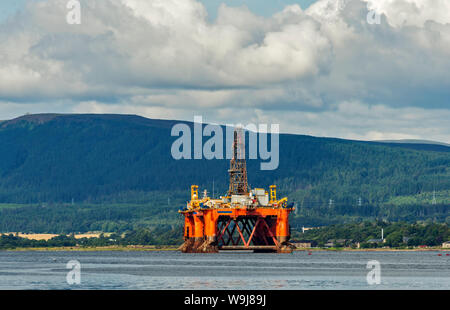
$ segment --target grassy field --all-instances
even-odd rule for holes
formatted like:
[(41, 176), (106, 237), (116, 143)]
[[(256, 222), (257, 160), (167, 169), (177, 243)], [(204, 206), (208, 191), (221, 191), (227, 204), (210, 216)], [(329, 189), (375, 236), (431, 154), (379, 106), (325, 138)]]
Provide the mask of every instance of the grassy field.
[(30, 204), (23, 204), (7, 203), (0, 203), (0, 210), (7, 209), (13, 209), (25, 207), (29, 206), (33, 206)]
[(436, 204), (450, 204), (450, 190), (443, 190), (445, 191), (425, 192), (416, 195), (402, 196), (393, 197), (387, 202), (394, 205), (403, 205), (424, 204), (429, 204), (429, 205), (433, 204), (433, 197)]
[[(13, 234), (13, 235), (32, 240), (49, 240), (60, 235), (56, 234), (28, 234), (12, 232), (8, 232), (10, 233), (0, 233), (0, 237), (2, 235), (6, 235)], [(101, 233), (97, 232), (93, 232), (91, 233), (76, 234), (73, 236), (77, 239), (86, 238), (99, 238), (101, 234)], [(103, 235), (107, 237), (111, 235), (111, 233), (103, 233)]]

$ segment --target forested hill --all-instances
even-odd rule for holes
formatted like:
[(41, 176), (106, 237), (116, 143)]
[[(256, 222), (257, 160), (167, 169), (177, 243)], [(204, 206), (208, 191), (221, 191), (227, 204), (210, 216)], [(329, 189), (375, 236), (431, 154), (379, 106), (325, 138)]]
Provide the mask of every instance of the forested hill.
[[(170, 135), (171, 127), (179, 121), (156, 120), (130, 115), (71, 115), (44, 114), (25, 116), (0, 123), (0, 203), (24, 203), (101, 201), (99, 202), (145, 200), (149, 192), (186, 192), (187, 199), (190, 184), (197, 184), (211, 191), (214, 180), (216, 194), (225, 192), (228, 180), (227, 170), (230, 163), (226, 160), (174, 160), (171, 155), (171, 145), (177, 138)], [(298, 201), (327, 205), (332, 198), (331, 204), (354, 204), (361, 197), (362, 203), (374, 205), (387, 202), (397, 197), (417, 196), (434, 191), (438, 193), (438, 203), (445, 203), (450, 185), (450, 148), (444, 146), (414, 145), (362, 142), (328, 138), (282, 134), (280, 138), (280, 159), (279, 168), (273, 171), (261, 171), (259, 160), (248, 160), (249, 180), (251, 186), (265, 187), (275, 182), (283, 193)]]

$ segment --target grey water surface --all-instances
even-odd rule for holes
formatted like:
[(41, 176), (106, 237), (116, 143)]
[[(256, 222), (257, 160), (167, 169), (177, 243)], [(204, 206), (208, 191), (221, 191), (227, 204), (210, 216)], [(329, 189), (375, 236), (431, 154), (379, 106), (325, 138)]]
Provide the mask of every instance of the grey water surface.
[[(147, 289), (151, 290), (166, 289), (330, 289), (450, 289), (450, 257), (444, 252), (431, 251), (413, 252), (351, 252), (317, 251), (309, 255), (304, 250), (290, 254), (263, 254), (231, 252), (215, 254), (185, 254), (173, 251), (151, 251), (147, 252), (131, 251), (68, 252), (34, 251), (17, 252), (11, 251), (0, 251), (0, 289)], [(71, 270), (65, 267), (70, 260), (79, 260), (81, 267), (80, 284), (69, 285), (65, 277)], [(379, 261), (381, 283), (377, 285), (369, 285), (366, 279), (368, 272), (367, 263), (372, 260)]]

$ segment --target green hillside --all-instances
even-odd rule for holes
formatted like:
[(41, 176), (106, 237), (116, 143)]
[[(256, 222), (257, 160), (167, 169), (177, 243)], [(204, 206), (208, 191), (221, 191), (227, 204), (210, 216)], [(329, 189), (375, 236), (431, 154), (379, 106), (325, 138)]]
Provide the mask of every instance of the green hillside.
[[(174, 138), (169, 134), (176, 121), (155, 120), (129, 115), (25, 115), (17, 119), (0, 123), (0, 204), (0, 231), (10, 231), (32, 229), (42, 231), (85, 231), (103, 226), (124, 229), (130, 225), (143, 225), (150, 223), (179, 224), (176, 211), (189, 197), (190, 184), (197, 184), (211, 192), (213, 180), (216, 196), (226, 192), (228, 181), (227, 169), (229, 164), (227, 160), (173, 160), (170, 151)], [(443, 222), (448, 215), (450, 202), (450, 148), (442, 146), (407, 145), (363, 142), (298, 135), (280, 135), (280, 167), (273, 171), (260, 171), (260, 160), (248, 160), (249, 186), (262, 187), (277, 183), (281, 195), (287, 195), (291, 201), (296, 200), (298, 210), (292, 220), (293, 226), (332, 224), (366, 218), (381, 218), (411, 221), (430, 218)], [(434, 205), (430, 195), (434, 190), (438, 199)], [(403, 197), (419, 197), (412, 200)], [(72, 217), (63, 216), (72, 213)], [(68, 212), (61, 212), (66, 207)]]

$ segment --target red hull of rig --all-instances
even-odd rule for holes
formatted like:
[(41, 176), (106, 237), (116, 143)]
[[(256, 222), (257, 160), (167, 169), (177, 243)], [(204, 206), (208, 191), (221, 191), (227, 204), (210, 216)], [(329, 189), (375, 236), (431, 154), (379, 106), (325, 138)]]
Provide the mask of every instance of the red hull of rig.
[(205, 191), (203, 198), (198, 197), (198, 185), (191, 186), (191, 200), (184, 209), (179, 211), (185, 217), (184, 230), (184, 244), (179, 248), (184, 253), (217, 253), (221, 250), (252, 250), (256, 252), (268, 252), (291, 253), (295, 247), (289, 243), (290, 236), (289, 215), (294, 209), (292, 204), (288, 206), (286, 197), (280, 200), (276, 199), (276, 185), (270, 186), (270, 194), (263, 189), (254, 189), (249, 191), (247, 180), (246, 163), (243, 154), (245, 147), (242, 137), (242, 130), (238, 129), (234, 133), (233, 156), (229, 172), (230, 176), (230, 186), (227, 195), (218, 199), (210, 199)]

